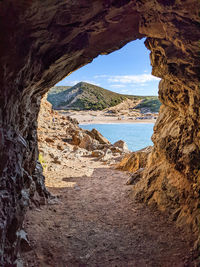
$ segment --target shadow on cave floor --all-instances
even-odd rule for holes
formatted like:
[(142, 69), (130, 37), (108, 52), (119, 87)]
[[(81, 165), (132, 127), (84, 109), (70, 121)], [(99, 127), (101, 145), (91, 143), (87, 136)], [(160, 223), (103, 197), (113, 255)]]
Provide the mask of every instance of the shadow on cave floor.
[(48, 188), (52, 193), (59, 196), (60, 201), (56, 204), (43, 206), (41, 209), (34, 209), (29, 211), (26, 216), (25, 228), (33, 245), (33, 250), (24, 254), (25, 266), (43, 267), (48, 266), (62, 267), (99, 266), (105, 267), (109, 266), (157, 266), (190, 266), (188, 255), (191, 247), (192, 241), (182, 230), (176, 228), (173, 222), (168, 222), (166, 216), (162, 215), (155, 211), (149, 209), (141, 204), (136, 204), (130, 196), (131, 187), (124, 185), (128, 177), (125, 173), (109, 168), (96, 168), (91, 177), (72, 177), (62, 179), (75, 184), (75, 186), (59, 188)]

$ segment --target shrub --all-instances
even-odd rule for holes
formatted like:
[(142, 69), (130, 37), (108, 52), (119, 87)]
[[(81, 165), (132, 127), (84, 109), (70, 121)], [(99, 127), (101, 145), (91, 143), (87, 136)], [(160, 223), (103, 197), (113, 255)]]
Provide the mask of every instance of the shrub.
[(39, 153), (38, 159), (44, 170), (47, 166), (46, 163), (41, 153)]

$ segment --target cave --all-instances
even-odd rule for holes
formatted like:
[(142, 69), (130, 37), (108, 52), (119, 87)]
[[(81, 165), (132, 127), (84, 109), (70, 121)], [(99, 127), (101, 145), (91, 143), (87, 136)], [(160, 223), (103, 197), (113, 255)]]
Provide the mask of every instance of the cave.
[(199, 162), (200, 154), (199, 131), (199, 106), (200, 100), (198, 80), (199, 74), (199, 33), (198, 0), (169, 0), (133, 1), (129, 0), (75, 1), (0, 1), (1, 32), (0, 97), (0, 246), (0, 266), (15, 266), (20, 249), (20, 236), (24, 215), (31, 201), (35, 201), (36, 194), (40, 201), (44, 205), (49, 197), (49, 193), (45, 188), (42, 171), (37, 161), (38, 157), (37, 138), (37, 116), (39, 111), (41, 98), (50, 88), (70, 73), (90, 62), (100, 54), (107, 54), (120, 48), (130, 41), (146, 37), (145, 45), (151, 52), (152, 74), (162, 79), (159, 85), (159, 97), (162, 103), (158, 119), (154, 128), (153, 140), (154, 146), (145, 169), (143, 179), (135, 186), (134, 193), (137, 200), (156, 207), (162, 211), (169, 210), (171, 215), (178, 225), (190, 229), (196, 236), (195, 248), (199, 248), (198, 233), (200, 216), (199, 211), (200, 204), (199, 191), (200, 171)]

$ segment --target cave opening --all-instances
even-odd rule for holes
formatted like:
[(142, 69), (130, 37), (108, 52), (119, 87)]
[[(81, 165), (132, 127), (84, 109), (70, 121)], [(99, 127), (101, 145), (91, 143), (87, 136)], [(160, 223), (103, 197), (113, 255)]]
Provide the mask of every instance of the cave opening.
[[(47, 189), (54, 195), (59, 196), (51, 202), (51, 207), (39, 208), (40, 215), (38, 218), (38, 210), (29, 212), (25, 221), (25, 229), (36, 245), (35, 252), (37, 256), (34, 260), (33, 252), (24, 254), (25, 263), (42, 265), (46, 261), (51, 265), (60, 263), (73, 266), (77, 264), (103, 264), (108, 267), (110, 263), (148, 264), (166, 263), (164, 250), (171, 255), (175, 253), (186, 253), (189, 244), (185, 238), (186, 246), (182, 244), (183, 236), (167, 219), (168, 213), (163, 217), (158, 213), (147, 208), (143, 205), (134, 203), (133, 197), (127, 200), (131, 190), (127, 185), (136, 183), (142, 178), (142, 174), (147, 163), (147, 156), (153, 151), (150, 147), (143, 149), (146, 145), (143, 138), (140, 144), (139, 138), (132, 150), (142, 149), (140, 152), (130, 153), (123, 144), (111, 146), (102, 131), (102, 127), (98, 128), (98, 124), (95, 124), (96, 111), (87, 109), (82, 119), (84, 123), (84, 116), (91, 112), (92, 116), (85, 124), (80, 124), (81, 130), (76, 121), (81, 111), (74, 110), (69, 107), (69, 98), (62, 94), (72, 88), (61, 87), (65, 84), (74, 84), (76, 90), (81, 86), (93, 86), (96, 91), (99, 87), (91, 84), (89, 77), (85, 82), (81, 77), (78, 81), (76, 76), (58, 83), (59, 88), (54, 87), (49, 100), (57, 109), (53, 110), (47, 101), (48, 95), (42, 101), (38, 122), (39, 156), (40, 162), (43, 166)], [(144, 76), (140, 75), (121, 75), (120, 80), (131, 79), (153, 79), (150, 74), (145, 72)], [(139, 124), (140, 130), (134, 129), (140, 137), (148, 124), (147, 120), (147, 125), (142, 129), (143, 123)], [(106, 75), (95, 73), (93, 77), (103, 78), (110, 77), (108, 70)], [(148, 236), (154, 236), (154, 240), (145, 236), (147, 223), (149, 227)], [(117, 126), (128, 131), (127, 125), (122, 122)], [(143, 254), (144, 260), (135, 260), (141, 252)], [(45, 243), (41, 237), (41, 232), (47, 236)], [(140, 247), (143, 242), (147, 244), (145, 248), (146, 252)], [(31, 221), (34, 225), (39, 225), (36, 230), (29, 222)], [(166, 240), (164, 245), (160, 243), (160, 239)], [(48, 252), (41, 252), (41, 246)], [(112, 130), (115, 137), (117, 128)], [(142, 240), (138, 241), (140, 237), (142, 231)], [(120, 61), (122, 69), (124, 63)], [(128, 171), (131, 175), (126, 173), (121, 171)], [(118, 139), (123, 139), (120, 134)], [(131, 249), (130, 253), (124, 252)], [(80, 72), (76, 75), (80, 78)], [(176, 257), (171, 260), (177, 261)], [(99, 132), (92, 130), (96, 128)], [(150, 130), (149, 139), (152, 132)], [(138, 240), (133, 243), (133, 239)], [(114, 168), (118, 165), (117, 170)], [(65, 111), (65, 103), (67, 108)]]
[[(47, 99), (53, 106), (53, 108), (78, 120), (82, 128), (92, 130), (92, 125), (104, 133), (109, 140), (113, 143), (120, 139), (126, 138), (127, 131), (131, 133), (124, 141), (128, 142), (128, 146), (131, 151), (138, 150), (152, 144), (150, 138), (153, 132), (153, 125), (158, 114), (161, 103), (158, 99), (158, 83), (160, 79), (151, 75), (151, 68), (149, 60), (149, 53), (144, 44), (145, 38), (134, 41), (127, 44), (120, 49), (108, 55), (102, 55), (96, 58), (89, 64), (79, 69), (71, 74), (53, 87), (48, 94)], [(119, 127), (122, 137), (114, 124), (113, 129), (109, 130), (109, 125), (104, 127), (102, 124), (110, 123), (117, 124), (122, 123), (130, 124), (138, 122), (152, 123), (150, 127), (145, 132), (145, 125), (140, 125), (134, 130), (126, 125), (126, 129)], [(141, 132), (146, 134), (143, 141), (139, 128), (141, 128)], [(141, 140), (134, 140), (138, 137), (141, 136)], [(134, 136), (131, 141), (131, 135)]]
[[(29, 206), (39, 205), (34, 211), (36, 218), (43, 218), (41, 225), (44, 229), (42, 243), (37, 248), (45, 254), (45, 265), (54, 266), (55, 258), (59, 263), (65, 260), (63, 256), (68, 254), (71, 266), (78, 266), (105, 259), (105, 265), (110, 266), (110, 262), (123, 265), (123, 262), (141, 266), (161, 264), (172, 265), (189, 264), (195, 259), (199, 265), (199, 200), (199, 157), (200, 153), (199, 134), (199, 105), (200, 101), (199, 88), (199, 17), (197, 0), (173, 1), (132, 1), (128, 0), (118, 1), (56, 1), (33, 1), (0, 1), (1, 54), (0, 61), (0, 183), (0, 266), (20, 266), (21, 262), (18, 256), (21, 251), (30, 249), (25, 233), (22, 229), (24, 218)], [(97, 172), (96, 191), (86, 190), (100, 213), (95, 215), (90, 209), (91, 217), (84, 217), (84, 209), (88, 207), (83, 206), (77, 223), (82, 226), (86, 222), (91, 225), (90, 238), (98, 236), (99, 230), (92, 222), (95, 218), (97, 227), (102, 220), (105, 226), (101, 228), (102, 237), (110, 241), (114, 235), (119, 242), (117, 247), (111, 242), (101, 243), (102, 252), (106, 248), (110, 253), (107, 258), (98, 253), (98, 243), (92, 242), (87, 247), (87, 235), (81, 240), (74, 227), (73, 219), (63, 232), (59, 230), (61, 225), (53, 219), (60, 213), (60, 223), (65, 223), (63, 214), (70, 213), (69, 206), (77, 204), (70, 202), (70, 187), (61, 190), (67, 190), (69, 205), (65, 209), (62, 200), (59, 205), (63, 209), (57, 210), (44, 185), (44, 177), (38, 160), (37, 135), (37, 117), (39, 110), (41, 97), (67, 74), (90, 62), (100, 54), (106, 54), (118, 49), (130, 41), (147, 37), (146, 43), (151, 53), (152, 74), (162, 79), (159, 85), (159, 96), (162, 106), (154, 131), (153, 138), (154, 146), (148, 157), (148, 161), (139, 181), (133, 186), (132, 195), (136, 200), (144, 204), (140, 210), (130, 207), (127, 199), (121, 202), (120, 196), (112, 191), (111, 186), (123, 188), (122, 180), (116, 177), (114, 182), (102, 188), (99, 180), (112, 176), (108, 170), (106, 177)], [(166, 235), (160, 240), (160, 231), (158, 237), (148, 231), (150, 215), (146, 209), (146, 220), (142, 220), (144, 232), (139, 229), (138, 238), (129, 238), (127, 255), (118, 234), (130, 236), (134, 233), (135, 225), (139, 225), (137, 218), (142, 218), (137, 214), (143, 214), (146, 206), (168, 213), (167, 217), (178, 226), (193, 234), (195, 238), (189, 243), (185, 233), (186, 242), (177, 243), (164, 258), (153, 258), (157, 251), (162, 252), (163, 240), (171, 242), (169, 238), (182, 236), (175, 229), (163, 231)], [(101, 200), (95, 197), (100, 190), (110, 190), (110, 201), (106, 209), (102, 209)], [(74, 249), (69, 256), (67, 246), (72, 237), (76, 237), (75, 248), (80, 241), (85, 250), (76, 255)], [(32, 249), (33, 257), (36, 261), (32, 266), (39, 266), (37, 259), (44, 259), (43, 255)], [(55, 240), (64, 237), (57, 248), (48, 239), (55, 232)], [(131, 216), (120, 225), (118, 210)], [(102, 219), (112, 212), (115, 227), (108, 228), (112, 221)], [(186, 259), (181, 255), (187, 255), (192, 246), (196, 254)], [(51, 216), (51, 224), (43, 215), (43, 208)], [(29, 210), (27, 214), (29, 226), (33, 221)], [(145, 241), (141, 247), (150, 249), (141, 250), (137, 243), (141, 240)], [(49, 245), (47, 250), (43, 247), (44, 236)], [(119, 251), (122, 258), (115, 257), (114, 250)], [(81, 189), (77, 187), (75, 193), (84, 195)], [(157, 240), (153, 245), (148, 243), (149, 238)], [(133, 247), (137, 251), (134, 259), (129, 258), (134, 254)], [(37, 220), (35, 235), (38, 235)], [(130, 218), (134, 219), (128, 228)]]
[[(153, 127), (157, 117), (161, 103), (158, 98), (157, 94), (159, 78), (151, 75), (151, 68), (149, 60), (150, 56), (148, 51), (144, 45), (145, 38), (128, 43), (120, 49), (108, 55), (100, 56), (87, 65), (74, 72), (53, 87), (41, 103), (41, 110), (39, 114), (38, 125), (39, 155), (39, 160), (46, 170), (53, 172), (58, 164), (64, 171), (69, 172), (69, 178), (73, 175), (67, 167), (67, 160), (73, 155), (93, 157), (95, 161), (100, 161), (106, 164), (116, 165), (124, 155), (137, 150), (142, 150), (148, 146), (152, 146), (151, 137), (153, 133)], [(140, 163), (138, 169), (145, 168)], [(52, 106), (52, 110), (49, 104), (49, 102)], [(88, 165), (87, 161), (84, 165)]]

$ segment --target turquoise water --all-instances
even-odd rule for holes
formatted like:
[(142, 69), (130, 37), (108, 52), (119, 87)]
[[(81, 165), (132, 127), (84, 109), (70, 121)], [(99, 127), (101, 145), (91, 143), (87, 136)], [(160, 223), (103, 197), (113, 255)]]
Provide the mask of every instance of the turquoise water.
[(151, 140), (151, 137), (153, 133), (153, 128), (154, 124), (152, 123), (134, 123), (130, 124), (96, 124), (80, 125), (80, 127), (84, 129), (91, 130), (95, 128), (112, 143), (113, 143), (121, 139), (127, 143), (129, 150), (134, 151), (141, 149), (145, 147), (153, 144)]

